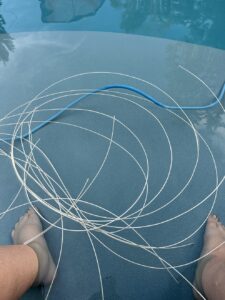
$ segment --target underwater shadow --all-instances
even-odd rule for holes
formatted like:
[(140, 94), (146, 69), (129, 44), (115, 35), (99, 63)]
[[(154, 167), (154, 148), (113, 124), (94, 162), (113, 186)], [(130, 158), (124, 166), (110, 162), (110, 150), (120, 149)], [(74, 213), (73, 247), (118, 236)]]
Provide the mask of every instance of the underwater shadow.
[(40, 5), (42, 16), (42, 22), (47, 23), (67, 23), (77, 21), (85, 17), (93, 16), (98, 11), (105, 1), (106, 0), (76, 0), (78, 1), (70, 0), (40, 0)]

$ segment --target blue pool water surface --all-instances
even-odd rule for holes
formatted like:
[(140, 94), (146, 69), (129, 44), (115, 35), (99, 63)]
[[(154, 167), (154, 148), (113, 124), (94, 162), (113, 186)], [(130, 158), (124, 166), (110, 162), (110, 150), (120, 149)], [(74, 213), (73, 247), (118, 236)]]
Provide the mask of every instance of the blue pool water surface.
[(225, 1), (221, 0), (127, 0), (39, 0), (26, 1), (28, 0), (2, 0), (2, 5), (0, 8), (0, 14), (2, 17), (0, 25), (0, 31), (13, 32), (63, 30), (116, 32), (158, 37), (171, 39), (223, 49), (225, 49)]

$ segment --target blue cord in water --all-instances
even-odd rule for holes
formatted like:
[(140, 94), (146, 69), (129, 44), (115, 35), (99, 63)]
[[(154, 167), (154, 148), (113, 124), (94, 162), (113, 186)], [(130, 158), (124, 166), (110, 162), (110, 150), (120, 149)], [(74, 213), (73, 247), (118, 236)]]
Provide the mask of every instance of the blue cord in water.
[[(104, 86), (78, 98), (78, 99), (74, 100), (67, 105), (58, 112), (54, 114), (37, 126), (32, 129), (31, 132), (27, 133), (26, 134), (22, 136), (22, 138), (26, 138), (29, 134), (34, 133), (45, 126), (46, 125), (57, 118), (67, 110), (79, 102), (83, 100), (91, 95), (104, 91), (112, 89), (123, 89), (131, 91), (145, 98), (161, 108), (172, 110), (204, 110), (209, 109), (219, 104), (222, 100), (225, 93), (225, 82), (217, 98), (211, 103), (207, 105), (199, 106), (173, 106), (164, 104), (160, 102), (151, 96), (140, 90), (134, 87), (127, 85), (112, 85)], [(18, 139), (21, 137), (16, 137)], [(11, 140), (9, 139), (4, 139), (7, 140)]]

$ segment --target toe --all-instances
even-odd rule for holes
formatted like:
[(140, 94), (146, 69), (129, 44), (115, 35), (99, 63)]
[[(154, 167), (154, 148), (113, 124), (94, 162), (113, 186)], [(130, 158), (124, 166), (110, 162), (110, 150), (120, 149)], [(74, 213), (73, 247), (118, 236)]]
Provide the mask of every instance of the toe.
[(31, 208), (29, 211), (29, 224), (34, 224), (39, 226), (42, 227), (41, 222), (39, 217), (35, 211), (35, 210)]
[(213, 226), (217, 226), (218, 224), (218, 219), (214, 214), (213, 216), (209, 216), (208, 219), (207, 223), (207, 227), (210, 226), (210, 227)]
[(11, 235), (12, 239), (14, 239), (15, 230), (12, 230)]
[(27, 212), (30, 217), (34, 212), (34, 210), (31, 206), (28, 210), (28, 212)]
[(218, 234), (219, 230), (218, 229), (219, 223), (218, 225), (217, 217), (215, 216), (209, 216), (207, 223), (204, 237), (206, 243), (210, 238), (210, 241), (212, 237)]
[(218, 221), (218, 217), (214, 214), (212, 216), (211, 214), (208, 218), (208, 221)]
[(26, 221), (28, 217), (28, 213), (25, 214), (25, 215), (21, 217), (20, 223), (25, 222)]
[(212, 228), (216, 228), (217, 226), (217, 222), (216, 218), (212, 217), (209, 217), (206, 225), (206, 230)]
[(32, 217), (36, 216), (38, 217), (38, 216), (36, 212), (31, 206), (28, 211), (29, 218), (30, 217), (34, 218)]
[(23, 226), (24, 222), (25, 224), (28, 218), (28, 213), (25, 214), (25, 215), (21, 217), (20, 221), (18, 222), (21, 226), (22, 224)]

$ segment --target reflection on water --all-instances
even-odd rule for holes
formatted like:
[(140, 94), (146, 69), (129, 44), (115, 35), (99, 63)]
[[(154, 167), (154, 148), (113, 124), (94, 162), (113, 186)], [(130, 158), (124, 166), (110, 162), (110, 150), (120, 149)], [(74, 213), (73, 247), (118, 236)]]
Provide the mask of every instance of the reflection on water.
[(207, 133), (208, 137), (212, 144), (220, 155), (220, 164), (224, 163), (225, 161), (224, 157), (223, 156), (224, 152), (225, 134), (225, 117), (224, 113), (222, 109), (218, 107), (217, 109), (210, 110), (207, 112), (201, 112), (200, 110), (196, 116), (196, 122), (195, 120), (196, 127), (199, 131)]
[(101, 6), (105, 0), (84, 0), (80, 1), (68, 0), (40, 0), (41, 4), (40, 5), (42, 13), (42, 21), (47, 23), (64, 22), (69, 22), (76, 21), (88, 16), (94, 15)]
[[(218, 66), (224, 64), (224, 54), (221, 52), (217, 52), (213, 49), (195, 46), (189, 47), (184, 43), (168, 43), (166, 48), (167, 64), (167, 77), (169, 78), (168, 87), (171, 91), (176, 91), (176, 100), (182, 100), (181, 104), (184, 105), (205, 105), (210, 103), (215, 100), (214, 96), (202, 83), (199, 79), (202, 79), (213, 92), (218, 96), (224, 83), (224, 78), (225, 74), (224, 69), (220, 69)], [(218, 105), (210, 109), (204, 110), (197, 110), (191, 114), (191, 119), (199, 132), (206, 134), (207, 138), (211, 141), (220, 153), (220, 160), (224, 162), (223, 153), (224, 153), (225, 131), (225, 120), (224, 109), (222, 109), (220, 105)], [(182, 71), (179, 74), (174, 71), (174, 61), (178, 65), (189, 66), (193, 73), (197, 74), (196, 78)], [(223, 96), (221, 103), (224, 108), (225, 106), (225, 96)]]
[(201, 44), (217, 48), (225, 49), (224, 29), (225, 1), (219, 0), (117, 0), (36, 0), (32, 1), (22, 0), (5, 0), (3, 3), (3, 13), (6, 23), (5, 27), (8, 32), (12, 32), (65, 30), (119, 32), (167, 38), (197, 44)]
[[(220, 48), (225, 48), (225, 41), (220, 37), (223, 35), (225, 8), (225, 4), (218, 0), (215, 0), (213, 6), (211, 0), (119, 0), (110, 0), (111, 5), (106, 12), (110, 18), (115, 9), (119, 14), (118, 24), (112, 23), (112, 27), (110, 31), (117, 31), (119, 24), (121, 32), (170, 38), (181, 40), (189, 42), (210, 45)], [(79, 20), (85, 17), (94, 15), (104, 2), (104, 0), (84, 0), (80, 1), (70, 0), (41, 0), (42, 21), (48, 23), (64, 22), (65, 23)], [(95, 30), (95, 27), (99, 27), (101, 20), (96, 18), (96, 24), (93, 24), (93, 28), (86, 28), (84, 24), (83, 30)], [(102, 31), (104, 31), (104, 21), (100, 25)]]
[(112, 7), (122, 10), (121, 23), (121, 29), (126, 32), (165, 37), (172, 38), (189, 42), (210, 45), (220, 48), (225, 48), (225, 40), (221, 38), (223, 35), (225, 8), (225, 2), (214, 0), (213, 5), (211, 0), (139, 0), (111, 0)]
[[(10, 35), (6, 32), (4, 26), (5, 22), (1, 14), (0, 15), (0, 61), (7, 62), (9, 58), (9, 53), (14, 50), (13, 40)], [(0, 9), (2, 4), (0, 1)]]

